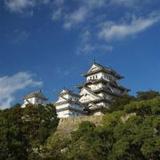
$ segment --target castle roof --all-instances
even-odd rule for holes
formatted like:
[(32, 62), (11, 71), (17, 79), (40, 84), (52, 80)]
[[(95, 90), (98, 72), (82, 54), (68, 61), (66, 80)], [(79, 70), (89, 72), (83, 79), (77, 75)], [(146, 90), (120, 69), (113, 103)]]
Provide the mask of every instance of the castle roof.
[(87, 76), (98, 73), (99, 72), (104, 72), (112, 75), (119, 79), (125, 78), (119, 74), (114, 70), (108, 67), (102, 65), (95, 62), (93, 64), (87, 73), (83, 74), (83, 76), (87, 77)]
[(78, 85), (76, 86), (80, 89), (84, 87), (89, 85), (90, 84), (104, 83), (116, 88), (120, 89), (120, 90), (129, 92), (131, 90), (129, 89), (128, 89), (120, 85), (113, 81), (114, 82), (109, 82), (103, 79), (96, 79), (94, 80), (90, 80), (87, 82), (80, 85)]
[(60, 92), (60, 96), (62, 96), (68, 94), (75, 97), (79, 97), (79, 95), (68, 89), (64, 89)]
[(33, 92), (32, 92), (25, 96), (24, 99), (37, 98), (45, 100), (47, 100), (47, 99), (44, 95), (41, 90)]

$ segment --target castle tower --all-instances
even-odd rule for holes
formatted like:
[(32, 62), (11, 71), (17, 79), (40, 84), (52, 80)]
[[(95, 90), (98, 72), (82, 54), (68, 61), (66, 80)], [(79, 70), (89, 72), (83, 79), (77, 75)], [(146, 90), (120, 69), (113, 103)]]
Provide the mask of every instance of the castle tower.
[(109, 106), (113, 100), (114, 97), (118, 97), (128, 93), (129, 90), (118, 84), (118, 81), (123, 78), (122, 76), (112, 69), (107, 67), (105, 67), (99, 64), (94, 62), (93, 64), (87, 73), (84, 74), (85, 79), (86, 77), (86, 82), (78, 87), (80, 90), (80, 97), (79, 102), (87, 107), (91, 114), (98, 115), (102, 113), (103, 108), (109, 108)]
[(29, 94), (24, 97), (24, 102), (21, 107), (24, 108), (29, 104), (34, 105), (39, 105), (37, 104), (45, 105), (47, 100), (47, 99), (44, 95), (41, 90), (39, 91), (33, 92)]
[(61, 93), (60, 91), (59, 98), (55, 104), (58, 117), (61, 118), (73, 117), (80, 116), (85, 114), (84, 109), (84, 107), (80, 105), (79, 100), (79, 95), (72, 92), (72, 91), (64, 89), (64, 91), (63, 89)]

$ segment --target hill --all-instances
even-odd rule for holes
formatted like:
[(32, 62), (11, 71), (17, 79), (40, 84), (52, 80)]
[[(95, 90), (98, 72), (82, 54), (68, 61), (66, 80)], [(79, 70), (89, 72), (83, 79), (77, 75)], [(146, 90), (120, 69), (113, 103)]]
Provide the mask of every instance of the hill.
[(33, 160), (37, 159), (42, 160), (113, 160), (156, 160), (160, 159), (160, 96), (158, 92), (152, 91), (147, 92), (139, 92), (136, 97), (126, 95), (125, 96), (115, 100), (110, 109), (105, 111), (103, 116), (88, 116), (58, 120), (56, 116), (55, 107), (49, 103), (46, 107), (42, 106), (27, 106), (24, 110), (18, 106), (6, 110), (0, 111), (0, 160)]

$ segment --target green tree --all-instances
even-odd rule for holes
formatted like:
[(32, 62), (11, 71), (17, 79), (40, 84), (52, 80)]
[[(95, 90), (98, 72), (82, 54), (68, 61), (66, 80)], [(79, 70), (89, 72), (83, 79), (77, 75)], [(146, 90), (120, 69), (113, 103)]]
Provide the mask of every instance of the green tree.
[(114, 98), (114, 100), (112, 104), (111, 105), (109, 110), (106, 111), (108, 112), (112, 112), (116, 111), (123, 110), (125, 105), (130, 103), (130, 102), (135, 100), (135, 97), (133, 96), (127, 95), (126, 93), (126, 95), (119, 97)]
[(40, 105), (37, 106), (29, 105), (25, 108), (23, 110), (23, 114), (22, 118), (23, 124), (23, 131), (25, 134), (29, 139), (33, 146), (38, 146), (44, 144), (45, 141), (51, 133), (55, 131), (58, 124), (58, 121), (55, 108), (52, 104), (47, 104), (46, 106)]
[(149, 91), (141, 91), (137, 92), (137, 100), (145, 100), (152, 99), (156, 97), (160, 96), (160, 93), (156, 91), (151, 90)]
[(31, 160), (36, 158), (34, 157), (39, 157), (40, 160), (39, 150), (41, 149), (41, 144), (42, 146), (50, 135), (52, 133), (55, 131), (58, 123), (58, 120), (56, 114), (55, 108), (53, 105), (49, 104), (45, 106), (38, 105), (40, 106), (36, 106), (30, 105), (23, 109), (18, 106), (13, 107), (13, 108), (0, 111), (0, 159), (5, 160)]
[(27, 149), (29, 145), (26, 137), (23, 135), (22, 126), (23, 125), (21, 120), (22, 112), (21, 108), (12, 108), (0, 112), (0, 159), (5, 160), (10, 160), (27, 159), (28, 154), (27, 153)]

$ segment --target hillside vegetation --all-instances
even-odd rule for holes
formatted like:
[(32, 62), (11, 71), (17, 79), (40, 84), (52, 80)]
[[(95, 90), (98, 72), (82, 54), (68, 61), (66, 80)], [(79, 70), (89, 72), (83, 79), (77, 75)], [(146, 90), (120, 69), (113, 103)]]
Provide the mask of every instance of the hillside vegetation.
[[(45, 108), (42, 106), (29, 106), (24, 109), (22, 109), (18, 106), (0, 112), (0, 159), (5, 160), (32, 160), (36, 159), (43, 160), (160, 160), (160, 93), (153, 91), (149, 91), (147, 92), (138, 92), (136, 97), (126, 95), (126, 96), (116, 99), (112, 105), (110, 110), (106, 110), (104, 116), (100, 118), (95, 116), (96, 117), (90, 119), (80, 118), (76, 121), (72, 120), (71, 126), (67, 121), (62, 122), (61, 126), (57, 128), (58, 122), (56, 115), (54, 106), (48, 104)], [(60, 128), (61, 132), (57, 132)], [(95, 120), (99, 118), (98, 122)], [(71, 127), (68, 132), (70, 125)]]

